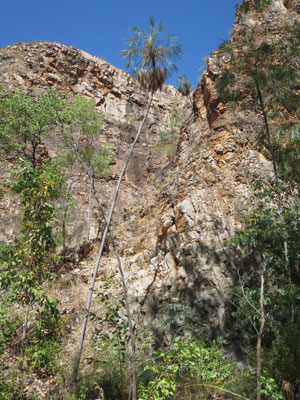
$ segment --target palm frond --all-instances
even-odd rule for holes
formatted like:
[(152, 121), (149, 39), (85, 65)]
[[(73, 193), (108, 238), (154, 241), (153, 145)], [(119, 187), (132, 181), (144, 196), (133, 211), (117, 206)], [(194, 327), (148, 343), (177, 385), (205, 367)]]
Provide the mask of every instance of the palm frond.
[(164, 34), (164, 26), (162, 22), (156, 23), (154, 17), (150, 17), (149, 20), (150, 27), (148, 32), (135, 26), (131, 28), (132, 36), (126, 42), (128, 48), (121, 51), (121, 55), (128, 60), (126, 66), (134, 77), (137, 78), (141, 86), (147, 90), (154, 91), (161, 89), (166, 79), (173, 72), (177, 70), (176, 66), (171, 59), (179, 59), (182, 53), (182, 49), (176, 37)]

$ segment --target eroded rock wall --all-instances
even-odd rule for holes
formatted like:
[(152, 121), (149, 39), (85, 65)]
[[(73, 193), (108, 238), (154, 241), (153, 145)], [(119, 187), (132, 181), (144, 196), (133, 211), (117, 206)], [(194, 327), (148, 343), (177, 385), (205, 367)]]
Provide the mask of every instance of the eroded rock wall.
[[(104, 208), (107, 208), (112, 197), (114, 188), (129, 148), (134, 138), (143, 116), (149, 95), (133, 81), (127, 73), (98, 58), (83, 51), (56, 43), (33, 42), (31, 43), (18, 43), (0, 50), (0, 83), (6, 91), (16, 92), (20, 90), (30, 95), (38, 96), (52, 88), (72, 96), (79, 94), (95, 100), (96, 108), (104, 117), (104, 123), (98, 138), (99, 142), (114, 145), (115, 162), (111, 167), (111, 177), (107, 180), (97, 178), (96, 189)], [(126, 173), (124, 186), (119, 199), (119, 210), (117, 217), (123, 218), (139, 199), (140, 189), (148, 182), (153, 171), (160, 168), (168, 161), (169, 155), (168, 148), (154, 146), (160, 142), (159, 131), (169, 123), (170, 116), (174, 109), (184, 109), (189, 114), (190, 102), (182, 96), (171, 86), (165, 85), (162, 91), (155, 94), (147, 122)], [(73, 174), (72, 192), (77, 208), (67, 227), (69, 243), (73, 245), (85, 239), (86, 233), (86, 214), (88, 205), (87, 178), (84, 173), (77, 168)], [(0, 214), (5, 223), (0, 226), (0, 240), (10, 240), (16, 235), (18, 223), (17, 219), (18, 213), (17, 199), (7, 193), (0, 201)], [(45, 148), (50, 157), (55, 157), (61, 150), (59, 133), (54, 131), (45, 138)], [(101, 216), (95, 202), (91, 230), (91, 237), (96, 238)], [(8, 177), (10, 167), (4, 167), (5, 173), (3, 179)], [(172, 154), (176, 148), (176, 143), (172, 143)]]
[[(254, 201), (251, 183), (254, 179), (272, 177), (272, 164), (257, 149), (256, 142), (262, 126), (262, 121), (259, 115), (249, 111), (233, 110), (219, 102), (215, 84), (218, 74), (226, 68), (226, 58), (220, 61), (216, 50), (209, 58), (206, 71), (194, 93), (192, 114), (183, 125), (172, 156), (161, 153), (154, 155), (150, 147), (158, 143), (157, 131), (161, 122), (168, 114), (174, 104), (185, 109), (187, 114), (191, 111), (190, 103), (169, 86), (155, 96), (154, 106), (122, 188), (118, 209), (112, 227), (117, 242), (129, 289), (131, 306), (136, 312), (135, 316), (143, 325), (159, 334), (163, 334), (163, 328), (157, 316), (162, 309), (170, 304), (182, 305), (196, 313), (202, 329), (212, 336), (225, 333), (230, 319), (225, 304), (228, 288), (233, 282), (242, 261), (227, 243), (241, 226), (241, 218), (248, 205)], [(51, 85), (71, 94), (80, 93), (95, 99), (97, 106), (106, 118), (102, 139), (111, 141), (117, 146), (117, 161), (110, 181), (97, 180), (97, 188), (103, 197), (104, 206), (109, 203), (124, 156), (143, 113), (147, 96), (124, 72), (115, 68), (104, 61), (80, 51), (57, 44), (36, 42), (32, 44), (17, 44), (0, 51), (0, 70), (2, 82), (12, 91), (20, 86), (28, 91), (45, 90)], [(245, 19), (236, 18), (231, 40), (239, 41), (243, 32), (256, 24), (260, 26), (265, 41), (278, 32), (283, 23), (293, 24), (299, 17), (297, 5), (291, 1), (274, 0), (263, 12), (258, 13), (250, 9)], [(71, 271), (64, 271), (64, 278), (70, 282), (80, 279), (84, 288), (80, 289), (83, 303), (96, 258), (97, 243), (93, 251)], [(116, 262), (111, 251), (104, 256), (97, 278), (97, 287), (101, 288), (103, 275), (120, 281)], [(76, 200), (83, 211), (87, 204), (87, 196), (79, 177), (76, 183)], [(69, 234), (76, 243), (84, 237), (76, 220), (69, 228)], [(74, 310), (72, 303), (77, 301), (71, 295), (61, 302), (66, 311)], [(48, 148), (55, 153), (55, 136)], [(181, 325), (174, 328), (173, 334), (184, 331)], [(79, 222), (84, 224), (84, 217), (78, 215)], [(3, 209), (13, 206), (7, 201)], [(169, 336), (166, 341), (174, 339)]]
[[(208, 67), (194, 94), (193, 119), (182, 128), (178, 144), (176, 156), (170, 163), (156, 172), (153, 178), (155, 189), (144, 187), (139, 207), (135, 209), (131, 220), (134, 235), (124, 248), (130, 248), (132, 255), (124, 253), (124, 263), (132, 297), (132, 304), (140, 303), (145, 325), (163, 334), (163, 328), (157, 317), (159, 311), (171, 304), (183, 305), (196, 311), (203, 330), (214, 336), (228, 333), (234, 336), (230, 324), (230, 315), (225, 306), (229, 288), (234, 282), (237, 276), (237, 271), (243, 266), (243, 261), (237, 252), (231, 248), (228, 242), (242, 225), (242, 218), (248, 208), (255, 204), (252, 182), (258, 180), (272, 179), (273, 173), (271, 162), (258, 150), (257, 141), (263, 127), (262, 115), (250, 110), (242, 111), (220, 103), (216, 88), (216, 81), (219, 74), (226, 69), (228, 59), (220, 57), (218, 50), (212, 53), (208, 61)], [(282, 1), (274, 1), (261, 13), (251, 9), (243, 19), (237, 17), (233, 28), (232, 39), (237, 45), (245, 31), (250, 30), (254, 21), (260, 28), (257, 41), (272, 41), (275, 35), (283, 34), (282, 27), (287, 25), (291, 27), (300, 21), (297, 7), (287, 8)], [(258, 267), (260, 260), (253, 260), (252, 269)], [(179, 323), (174, 332), (182, 332), (183, 328)]]

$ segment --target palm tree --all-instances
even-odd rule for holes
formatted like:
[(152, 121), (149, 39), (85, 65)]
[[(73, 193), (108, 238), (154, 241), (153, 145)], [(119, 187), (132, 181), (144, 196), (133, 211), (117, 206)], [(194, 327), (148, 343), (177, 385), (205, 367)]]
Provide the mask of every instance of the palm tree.
[[(74, 366), (73, 375), (75, 381), (77, 378), (79, 366), (88, 318), (96, 277), (112, 217), (115, 207), (122, 179), (125, 173), (130, 159), (143, 127), (146, 120), (152, 103), (154, 92), (161, 89), (167, 77), (169, 77), (173, 71), (176, 71), (176, 66), (173, 64), (172, 59), (180, 58), (182, 52), (179, 44), (176, 38), (169, 35), (164, 35), (164, 28), (162, 23), (156, 24), (154, 18), (150, 16), (150, 28), (149, 32), (143, 29), (136, 27), (132, 27), (132, 36), (127, 40), (128, 49), (121, 51), (123, 57), (129, 59), (126, 67), (131, 70), (133, 77), (135, 77), (143, 88), (148, 91), (149, 97), (145, 114), (127, 157), (119, 178), (112, 203), (98, 254), (88, 298), (77, 355)], [(127, 295), (126, 283), (121, 273), (125, 295), (126, 309), (128, 316), (131, 339), (133, 372), (132, 373), (132, 400), (136, 399), (136, 389), (135, 346), (134, 332), (131, 322), (131, 317)]]
[(190, 96), (192, 89), (192, 85), (185, 74), (178, 78), (176, 84), (178, 92), (180, 93), (184, 96)]
[(180, 46), (176, 38), (170, 35), (164, 35), (164, 27), (162, 23), (156, 24), (154, 18), (150, 17), (150, 27), (149, 34), (146, 30), (136, 27), (132, 27), (132, 35), (127, 41), (128, 48), (121, 52), (122, 56), (129, 60), (125, 67), (131, 71), (133, 77), (137, 79), (141, 86), (149, 92), (153, 94), (156, 90), (161, 89), (166, 79), (177, 69), (172, 59), (180, 58), (182, 51)]

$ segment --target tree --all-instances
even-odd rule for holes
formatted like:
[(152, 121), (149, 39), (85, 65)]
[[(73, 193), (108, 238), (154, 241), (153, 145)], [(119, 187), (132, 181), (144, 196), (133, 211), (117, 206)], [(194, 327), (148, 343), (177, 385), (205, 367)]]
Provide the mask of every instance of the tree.
[[(299, 292), (293, 280), (293, 271), (299, 257), (296, 244), (299, 240), (298, 219), (297, 210), (294, 214), (292, 225), (288, 226), (287, 219), (291, 219), (291, 212), (299, 208), (287, 197), (283, 202), (283, 195), (289, 192), (283, 190), (282, 178), (288, 178), (289, 182), (299, 182), (299, 177), (297, 160), (300, 142), (296, 133), (299, 129), (299, 115), (300, 99), (297, 89), (297, 79), (299, 63), (299, 50), (295, 44), (300, 42), (294, 32), (281, 31), (275, 37), (261, 39), (261, 35), (254, 29), (246, 33), (241, 43), (229, 42), (219, 50), (221, 57), (226, 56), (226, 71), (217, 78), (217, 88), (219, 92), (219, 100), (225, 103), (229, 102), (244, 109), (251, 109), (259, 115), (263, 124), (263, 132), (260, 136), (260, 144), (264, 151), (271, 159), (274, 177), (273, 183), (267, 185), (275, 190), (257, 191), (259, 205), (246, 222), (246, 228), (239, 237), (238, 241), (253, 257), (259, 253), (266, 273), (253, 274), (240, 294), (241, 287), (237, 289), (238, 296), (235, 301), (238, 312), (236, 313), (239, 319), (243, 313), (256, 332), (257, 342), (257, 399), (261, 398), (261, 352), (262, 338), (267, 329), (270, 335), (278, 336), (281, 331), (281, 341), (286, 334), (282, 326), (283, 321), (287, 322), (289, 331), (297, 332), (298, 328), (295, 323), (295, 313)], [(266, 1), (247, 1), (242, 4), (260, 7), (267, 5)], [(247, 10), (240, 8), (239, 12), (247, 12)], [(257, 261), (254, 267), (257, 271)]]
[[(235, 316), (240, 317), (244, 324), (247, 325), (250, 323), (256, 334), (256, 371), (257, 381), (256, 385), (257, 389), (257, 400), (261, 400), (262, 354), (262, 342), (265, 324), (265, 295), (264, 297), (265, 289), (265, 280), (264, 276), (265, 272), (265, 267), (264, 264), (260, 271), (255, 275), (258, 275), (260, 281), (256, 286), (260, 286), (259, 299), (257, 290), (251, 290), (245, 286), (251, 278), (251, 273), (249, 278), (245, 273), (244, 276), (239, 278), (238, 286), (233, 289), (231, 293), (233, 294), (234, 300), (228, 299), (238, 310), (232, 313)], [(255, 276), (256, 280), (257, 276)]]
[[(255, 30), (246, 33), (241, 44), (235, 45), (232, 41), (220, 49), (220, 56), (229, 56), (226, 70), (217, 78), (217, 87), (219, 94), (219, 100), (224, 103), (231, 102), (235, 105), (240, 105), (244, 108), (251, 108), (262, 114), (265, 134), (261, 138), (261, 142), (270, 154), (273, 167), (274, 179), (277, 187), (279, 183), (279, 170), (278, 165), (283, 166), (283, 162), (278, 163), (283, 154), (287, 155), (287, 144), (292, 143), (293, 151), (290, 156), (295, 152), (295, 145), (299, 150), (299, 133), (300, 97), (297, 91), (297, 80), (299, 64), (299, 40), (296, 35), (300, 32), (300, 28), (297, 24), (291, 32), (282, 31), (279, 39), (271, 45), (266, 41), (261, 42)], [(290, 137), (277, 141), (272, 124), (277, 127), (278, 139), (284, 133)], [(280, 194), (278, 194), (278, 205), (282, 207)], [(299, 175), (293, 174), (294, 180), (299, 181)], [(256, 108), (257, 103), (260, 109)], [(294, 164), (290, 160), (289, 164)], [(298, 168), (294, 168), (295, 173)]]
[[(20, 196), (20, 204), (22, 208), (22, 221), (20, 233), (12, 243), (7, 243), (0, 246), (0, 261), (1, 265), (0, 284), (0, 301), (4, 311), (0, 313), (0, 357), (6, 348), (10, 346), (10, 339), (17, 331), (21, 331), (23, 338), (17, 339), (20, 344), (20, 360), (40, 374), (51, 372), (53, 358), (59, 352), (59, 337), (57, 333), (59, 314), (56, 301), (47, 296), (45, 288), (57, 259), (55, 252), (57, 243), (56, 237), (58, 232), (55, 226), (57, 219), (57, 203), (65, 194), (70, 202), (70, 196), (63, 187), (66, 177), (63, 173), (66, 163), (59, 157), (51, 159), (44, 144), (46, 136), (55, 128), (60, 130), (65, 146), (69, 149), (69, 154), (63, 153), (64, 159), (69, 159), (68, 164), (72, 164), (76, 158), (89, 177), (90, 191), (90, 210), (91, 208), (91, 194), (95, 193), (94, 180), (95, 174), (105, 175), (109, 173), (109, 164), (111, 160), (110, 146), (101, 145), (96, 147), (94, 140), (101, 125), (101, 119), (95, 112), (94, 101), (77, 96), (70, 105), (66, 96), (50, 90), (48, 94), (40, 97), (30, 97), (24, 94), (0, 93), (0, 154), (4, 160), (13, 161), (11, 177), (5, 185)], [(12, 319), (9, 314), (10, 306), (18, 303), (24, 310), (23, 321)]]
[(192, 88), (192, 84), (191, 83), (188, 79), (186, 75), (184, 74), (178, 78), (176, 84), (178, 92), (185, 96), (189, 96), (191, 92)]
[(55, 101), (55, 107), (61, 107), (62, 97), (57, 95), (52, 99), (49, 95), (44, 95), (36, 99), (30, 97), (22, 93), (17, 94), (11, 93), (4, 93), (0, 91), (0, 155), (6, 159), (9, 157), (13, 159), (20, 157), (29, 161), (34, 169), (38, 166), (39, 150), (43, 144), (43, 140), (48, 133), (55, 127), (57, 120), (53, 105)]
[[(15, 238), (14, 242), (1, 244), (0, 249), (1, 272), (0, 277), (0, 301), (6, 310), (13, 310), (17, 303), (23, 313), (23, 321), (15, 319), (8, 315), (2, 319), (1, 330), (7, 327), (14, 327), (15, 340), (18, 345), (16, 356), (20, 355), (19, 360), (23, 363), (23, 367), (32, 369), (41, 376), (53, 373), (54, 359), (58, 354), (60, 346), (57, 331), (59, 316), (57, 305), (58, 301), (49, 298), (45, 289), (45, 284), (49, 279), (51, 270), (55, 264), (55, 255), (56, 241), (54, 228), (56, 216), (56, 202), (62, 193), (62, 189), (65, 178), (55, 160), (51, 160), (43, 145), (44, 138), (55, 126), (57, 122), (54, 110), (51, 106), (50, 97), (46, 95), (36, 99), (28, 97), (24, 94), (1, 93), (0, 112), (0, 148), (1, 156), (6, 160), (15, 161), (11, 170), (11, 175), (6, 184), (14, 193), (19, 195), (22, 219), (20, 234)], [(3, 347), (9, 348), (12, 344), (4, 340), (7, 334), (2, 331), (0, 335), (0, 345), (3, 355)], [(60, 102), (60, 96), (55, 101)], [(14, 332), (10, 329), (9, 334)]]
[(150, 16), (149, 20), (150, 26), (149, 32), (136, 26), (132, 27), (132, 35), (127, 41), (128, 49), (123, 50), (121, 53), (124, 58), (129, 59), (126, 68), (132, 71), (132, 77), (136, 78), (142, 87), (152, 94), (159, 89), (161, 89), (166, 79), (177, 69), (175, 65), (171, 60), (180, 58), (182, 51), (177, 39), (173, 36), (164, 34), (164, 27), (162, 23), (156, 24), (154, 18)]
[(55, 107), (61, 107), (64, 99), (59, 95), (54, 96), (44, 95), (37, 99), (31, 98), (22, 93), (18, 94), (10, 93), (6, 94), (0, 93), (1, 98), (0, 107), (0, 152), (3, 158), (16, 161), (12, 169), (11, 179), (6, 182), (13, 192), (19, 194), (21, 205), (24, 209), (21, 233), (21, 237), (18, 241), (18, 256), (21, 256), (23, 266), (43, 276), (43, 269), (48, 263), (49, 253), (53, 252), (56, 245), (53, 230), (53, 224), (55, 216), (55, 208), (54, 203), (62, 193), (62, 186), (65, 178), (55, 160), (51, 160), (47, 152), (42, 152), (44, 139), (57, 124), (55, 109), (52, 104), (55, 103)]
[(90, 225), (92, 210), (92, 195), (95, 195), (95, 174), (107, 178), (110, 174), (110, 165), (113, 159), (112, 151), (113, 147), (109, 145), (96, 143), (103, 120), (103, 118), (95, 111), (95, 102), (80, 95), (76, 95), (71, 103), (66, 106), (58, 116), (61, 128), (64, 146), (66, 147), (67, 151), (71, 153), (68, 158), (70, 162), (78, 161), (82, 169), (87, 175), (89, 183), (89, 203), (87, 229), (87, 241), (90, 237)]
[[(289, 57), (291, 61), (287, 62), (287, 56), (295, 46), (295, 33), (284, 35), (284, 39), (278, 39), (271, 45), (266, 41), (260, 42), (254, 28), (244, 36), (241, 46), (235, 46), (231, 43), (221, 49), (221, 55), (229, 55), (229, 66), (224, 73), (217, 79), (217, 88), (222, 102), (232, 101), (236, 104), (241, 104), (247, 108), (247, 95), (251, 98), (254, 104), (258, 104), (258, 111), (262, 116), (265, 134), (263, 134), (261, 142), (270, 155), (273, 168), (274, 180), (277, 191), (277, 201), (279, 212), (282, 218), (283, 209), (282, 194), (279, 177), (278, 161), (289, 151), (289, 163), (280, 162), (286, 167), (298, 158), (297, 151), (300, 147), (299, 137), (292, 141), (292, 145), (287, 147), (285, 143), (276, 142), (272, 130), (271, 119), (285, 112), (284, 118), (288, 120), (289, 132), (293, 131), (289, 126), (298, 129), (300, 125), (296, 123), (295, 118), (299, 119), (300, 97), (297, 91), (297, 58), (299, 51)], [(288, 265), (289, 259), (287, 242), (285, 239), (284, 244), (285, 260)], [(295, 181), (300, 180), (295, 167), (293, 176)], [(247, 90), (240, 91), (241, 81)], [(298, 24), (295, 32), (299, 32)]]
[(273, 87), (271, 100), (272, 102), (272, 108), (268, 114), (269, 119), (273, 121), (277, 127), (277, 136), (275, 144), (275, 153), (281, 178), (289, 182), (295, 182), (300, 183), (300, 97), (297, 85), (299, 81), (300, 59), (300, 24), (298, 23), (294, 26), (284, 28), (281, 36), (274, 46), (274, 52), (277, 61), (271, 66), (270, 71)]
[[(0, 261), (5, 271), (0, 277), (0, 288), (5, 289), (10, 288), (9, 301), (20, 303), (25, 309), (21, 347), (21, 357), (24, 353), (30, 311), (40, 307), (40, 317), (55, 317), (53, 321), (57, 322), (59, 314), (55, 302), (49, 299), (44, 292), (43, 284), (49, 277), (51, 268), (55, 265), (55, 254), (56, 242), (53, 229), (56, 213), (55, 204), (62, 192), (62, 186), (65, 178), (59, 170), (59, 166), (52, 162), (48, 161), (38, 168), (33, 168), (28, 160), (19, 159), (12, 173), (12, 179), (8, 184), (14, 193), (19, 194), (21, 205), (24, 209), (21, 227), (21, 233), (14, 243), (5, 244), (0, 246)], [(50, 332), (51, 328), (51, 321), (46, 329)], [(40, 344), (45, 339), (40, 334)]]
[[(179, 341), (175, 341), (171, 349), (167, 351), (158, 350), (154, 353), (153, 357), (146, 365), (145, 370), (150, 372), (147, 384), (145, 386), (142, 382), (139, 392), (139, 400), (150, 400), (154, 399), (163, 400), (174, 398), (176, 392), (185, 379), (190, 378), (195, 386), (212, 389), (213, 391), (232, 394), (234, 398), (248, 399), (224, 388), (224, 382), (233, 376), (234, 373), (233, 366), (223, 360), (223, 354), (220, 348), (222, 342), (219, 338), (209, 344), (204, 340), (185, 338), (185, 340)], [(188, 397), (179, 397), (183, 399)]]
[[(239, 277), (238, 284), (231, 292), (232, 296), (229, 300), (235, 307), (233, 314), (236, 318), (238, 325), (251, 338), (253, 332), (256, 337), (257, 347), (257, 377), (261, 376), (261, 368), (262, 362), (267, 366), (272, 375), (296, 383), (300, 360), (298, 345), (300, 336), (299, 309), (300, 292), (297, 280), (297, 266), (300, 260), (299, 246), (300, 234), (300, 205), (298, 200), (284, 208), (282, 216), (275, 205), (277, 194), (275, 190), (264, 190), (258, 195), (259, 199), (256, 209), (251, 211), (245, 220), (245, 227), (233, 240), (240, 245), (247, 263), (245, 268), (238, 273)], [(269, 344), (273, 341), (272, 350), (273, 356), (271, 361), (263, 360), (262, 346), (264, 337)], [(289, 249), (289, 263), (287, 264), (285, 258), (284, 244), (285, 240)], [(258, 389), (257, 398), (260, 396), (261, 380), (260, 378), (257, 385)], [(279, 370), (278, 365), (283, 367)], [(265, 359), (269, 356), (265, 354)]]
[[(166, 79), (176, 68), (172, 60), (180, 57), (181, 53), (181, 49), (176, 38), (169, 35), (164, 35), (164, 28), (162, 23), (156, 24), (154, 18), (150, 17), (150, 27), (149, 32), (143, 29), (136, 27), (132, 27), (132, 36), (127, 40), (128, 48), (120, 53), (128, 59), (127, 68), (131, 69), (133, 75), (144, 89), (149, 93), (149, 98), (145, 114), (127, 157), (121, 172), (119, 178), (103, 235), (94, 271), (86, 308), (81, 334), (77, 355), (74, 365), (73, 378), (77, 380), (78, 371), (89, 313), (96, 277), (113, 214), (122, 180), (135, 147), (138, 140), (147, 117), (152, 103), (154, 92), (161, 89)], [(133, 370), (132, 375), (133, 379), (132, 390), (132, 399), (135, 400), (137, 391), (136, 386), (135, 354), (132, 355), (132, 365)], [(129, 323), (131, 325), (131, 318), (128, 299), (125, 299)], [(135, 343), (133, 329), (131, 326), (131, 340), (133, 353), (135, 348)], [(123, 278), (123, 287), (125, 282)]]

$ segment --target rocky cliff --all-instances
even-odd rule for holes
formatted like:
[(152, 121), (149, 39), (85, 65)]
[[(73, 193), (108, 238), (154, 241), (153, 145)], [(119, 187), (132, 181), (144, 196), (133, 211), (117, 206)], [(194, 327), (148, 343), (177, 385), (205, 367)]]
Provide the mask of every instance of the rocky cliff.
[[(37, 96), (52, 88), (72, 96), (79, 94), (95, 99), (96, 107), (104, 117), (104, 123), (98, 140), (115, 146), (115, 164), (112, 168), (111, 182), (99, 181), (96, 189), (103, 194), (103, 204), (110, 200), (114, 185), (112, 181), (118, 178), (118, 173), (121, 168), (128, 148), (133, 139), (143, 117), (143, 113), (147, 100), (147, 95), (130, 77), (127, 73), (96, 57), (90, 55), (80, 50), (55, 43), (34, 42), (32, 43), (19, 43), (0, 50), (0, 82), (6, 90), (16, 92), (20, 89), (27, 94)], [(163, 90), (155, 95), (152, 107), (143, 134), (143, 139), (138, 145), (125, 177), (126, 183), (120, 201), (123, 208), (130, 209), (138, 197), (138, 192), (149, 179), (150, 174), (166, 162), (170, 154), (174, 153), (176, 149), (176, 144), (165, 146), (154, 146), (160, 141), (158, 131), (167, 125), (171, 114), (174, 109), (182, 109), (189, 106), (189, 101), (181, 96), (172, 86), (166, 85)], [(74, 221), (70, 230), (70, 239), (73, 244), (84, 239), (85, 235), (83, 231), (85, 223), (77, 214), (75, 226)], [(46, 139), (47, 152), (53, 157), (58, 154), (60, 145), (58, 136), (54, 134)], [(79, 181), (74, 188), (78, 205), (83, 208), (86, 202), (83, 178), (79, 177)], [(12, 211), (15, 207), (12, 199), (4, 199), (2, 207), (4, 220), (8, 222), (12, 230), (14, 225), (9, 223), (14, 216), (6, 213), (8, 209)], [(13, 237), (14, 231), (4, 229), (5, 234), (1, 238)], [(98, 226), (96, 219), (92, 226), (92, 237), (95, 237)]]
[[(226, 58), (220, 60), (218, 49), (209, 57), (207, 69), (193, 95), (193, 104), (169, 85), (156, 94), (149, 118), (122, 187), (117, 213), (113, 222), (113, 231), (117, 241), (129, 289), (131, 306), (143, 325), (159, 334), (163, 334), (163, 328), (157, 316), (165, 306), (178, 305), (193, 309), (200, 319), (200, 329), (214, 336), (220, 333), (226, 334), (230, 317), (225, 308), (226, 291), (233, 281), (241, 261), (227, 244), (240, 226), (246, 204), (251, 204), (253, 193), (251, 183), (255, 178), (263, 179), (272, 175), (272, 164), (255, 146), (263, 122), (250, 111), (233, 111), (219, 101), (215, 85), (216, 78), (222, 69), (226, 68)], [(15, 91), (20, 88), (28, 94), (37, 95), (52, 86), (71, 95), (78, 93), (95, 99), (98, 110), (106, 117), (100, 140), (112, 143), (116, 146), (116, 162), (112, 169), (112, 176), (109, 180), (97, 179), (97, 190), (107, 211), (125, 154), (142, 117), (148, 96), (127, 74), (104, 61), (74, 48), (55, 43), (34, 42), (16, 44), (0, 50), (0, 82), (7, 90)], [(274, 0), (264, 11), (249, 10), (246, 18), (237, 17), (232, 33), (232, 41), (237, 43), (245, 30), (259, 24), (266, 41), (279, 32), (279, 27), (285, 24), (293, 25), (299, 18), (299, 6), (293, 1)], [(60, 270), (63, 313), (72, 314), (74, 322), (80, 320), (80, 305), (84, 304), (96, 256), (97, 242), (93, 242), (93, 251), (85, 258)], [(74, 191), (75, 201), (79, 207), (68, 227), (69, 245), (75, 245), (84, 240), (85, 210), (88, 202), (84, 177), (78, 175)], [(12, 239), (16, 228), (15, 199), (7, 194), (1, 201), (1, 240)], [(168, 145), (161, 143), (158, 133), (162, 124), (167, 123), (174, 108), (185, 110), (187, 117), (179, 132)], [(100, 268), (97, 285), (101, 288), (103, 275), (120, 280), (116, 262), (112, 252), (107, 252)], [(54, 132), (46, 141), (45, 145), (50, 156), (55, 156), (59, 150)], [(74, 340), (78, 333), (78, 326), (75, 322), (70, 329)], [(93, 222), (93, 238), (97, 230), (97, 217)], [(181, 331), (180, 320), (174, 331)], [(169, 331), (166, 341), (171, 339)]]

